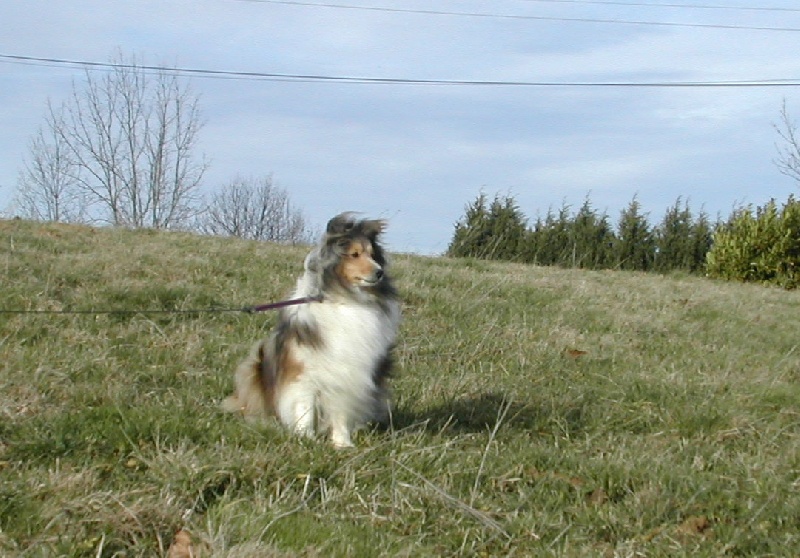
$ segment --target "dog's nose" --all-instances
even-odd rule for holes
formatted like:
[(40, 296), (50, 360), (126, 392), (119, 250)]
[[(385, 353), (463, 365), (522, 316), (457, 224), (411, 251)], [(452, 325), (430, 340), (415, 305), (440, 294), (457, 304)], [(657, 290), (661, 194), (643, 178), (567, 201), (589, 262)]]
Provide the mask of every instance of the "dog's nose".
[(378, 280), (382, 279), (384, 275), (384, 271), (381, 269), (377, 269), (375, 272), (375, 276)]

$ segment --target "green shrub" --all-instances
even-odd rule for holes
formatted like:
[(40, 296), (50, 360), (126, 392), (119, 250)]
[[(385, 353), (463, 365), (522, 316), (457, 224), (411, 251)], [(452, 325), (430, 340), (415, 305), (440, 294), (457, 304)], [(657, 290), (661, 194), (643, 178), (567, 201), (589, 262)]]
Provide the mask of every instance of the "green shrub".
[(774, 200), (754, 211), (751, 206), (735, 212), (726, 224), (719, 227), (714, 237), (713, 245), (707, 257), (707, 271), (709, 276), (732, 280), (773, 284), (786, 288), (796, 288), (800, 279), (800, 203), (792, 195), (780, 210)]

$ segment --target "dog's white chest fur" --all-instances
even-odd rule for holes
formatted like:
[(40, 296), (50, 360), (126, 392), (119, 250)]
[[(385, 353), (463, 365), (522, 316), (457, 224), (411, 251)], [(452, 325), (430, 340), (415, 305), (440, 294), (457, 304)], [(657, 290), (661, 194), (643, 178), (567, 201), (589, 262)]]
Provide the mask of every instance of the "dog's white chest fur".
[(380, 419), (379, 415), (385, 412), (385, 395), (375, 383), (375, 373), (395, 341), (400, 318), (399, 303), (390, 300), (383, 306), (372, 303), (359, 304), (352, 301), (342, 302), (327, 301), (298, 307), (292, 318), (312, 328), (319, 337), (319, 343), (297, 346), (295, 355), (302, 365), (302, 374), (280, 397), (277, 410), (282, 422), (293, 427), (299, 433), (310, 435), (316, 430), (330, 429), (333, 443), (340, 447), (352, 445), (348, 433), (359, 426), (357, 417), (367, 420)]
[(324, 348), (320, 351), (315, 351), (326, 360), (330, 360), (332, 364), (359, 366), (368, 365), (384, 355), (389, 347), (394, 343), (399, 313), (396, 303), (390, 303), (388, 313), (375, 306), (330, 303), (312, 304), (307, 309), (319, 331)]
[(304, 366), (304, 374), (320, 388), (331, 388), (344, 391), (349, 390), (368, 389), (372, 387), (372, 372), (394, 343), (399, 319), (399, 308), (395, 302), (390, 303), (387, 312), (380, 308), (370, 305), (339, 304), (331, 302), (311, 305), (298, 315), (299, 319), (309, 320), (309, 325), (318, 331), (321, 343), (319, 347), (308, 346), (299, 348), (297, 354)]

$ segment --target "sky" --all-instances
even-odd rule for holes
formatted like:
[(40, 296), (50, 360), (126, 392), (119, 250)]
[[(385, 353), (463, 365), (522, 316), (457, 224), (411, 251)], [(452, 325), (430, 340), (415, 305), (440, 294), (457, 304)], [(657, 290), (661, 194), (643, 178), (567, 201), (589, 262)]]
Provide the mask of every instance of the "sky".
[[(727, 217), (737, 205), (784, 201), (800, 187), (774, 165), (781, 142), (776, 130), (782, 105), (800, 121), (800, 10), (794, 0), (341, 0), (276, 1), (256, 0), (142, 0), (134, 2), (99, 0), (0, 2), (0, 212), (13, 216), (18, 175), (29, 152), (29, 141), (43, 123), (48, 100), (59, 104), (84, 77), (85, 68), (71, 64), (22, 61), (17, 56), (107, 64), (119, 53), (137, 58), (142, 64), (202, 70), (391, 80), (387, 83), (321, 80), (185, 77), (199, 98), (204, 124), (197, 150), (211, 162), (202, 186), (208, 196), (236, 177), (272, 177), (317, 229), (341, 210), (389, 220), (386, 242), (391, 251), (443, 254), (466, 205), (481, 193), (513, 196), (530, 221), (566, 203), (577, 210), (588, 196), (595, 210), (608, 213), (613, 223), (635, 196), (655, 222), (681, 197), (694, 211)], [(799, 85), (746, 87), (674, 86), (679, 83), (787, 82)]]

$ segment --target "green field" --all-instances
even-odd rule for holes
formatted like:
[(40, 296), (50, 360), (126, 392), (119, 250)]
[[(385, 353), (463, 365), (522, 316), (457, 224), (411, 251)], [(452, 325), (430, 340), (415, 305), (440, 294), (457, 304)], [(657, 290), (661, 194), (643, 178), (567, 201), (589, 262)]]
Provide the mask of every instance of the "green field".
[[(166, 556), (178, 529), (190, 535), (196, 553), (203, 557), (354, 556), (796, 556), (800, 540), (800, 293), (693, 277), (567, 270), (502, 263), (395, 255), (393, 268), (403, 301), (404, 321), (398, 346), (393, 427), (358, 433), (355, 450), (335, 451), (326, 442), (294, 439), (275, 425), (256, 427), (219, 411), (219, 402), (232, 390), (232, 368), (274, 323), (274, 313), (0, 314), (0, 556)], [(306, 249), (184, 234), (0, 221), (0, 310), (181, 310), (245, 306), (281, 299), (292, 289)]]

